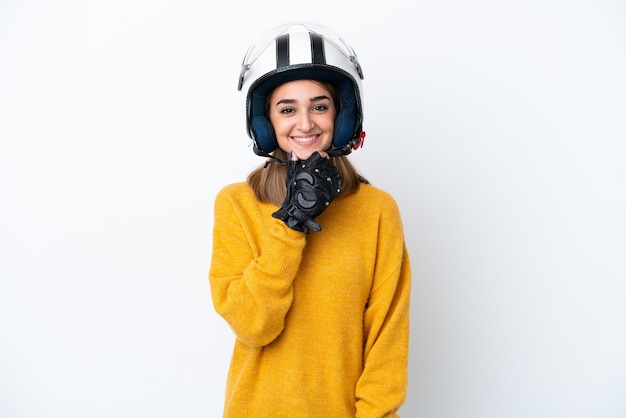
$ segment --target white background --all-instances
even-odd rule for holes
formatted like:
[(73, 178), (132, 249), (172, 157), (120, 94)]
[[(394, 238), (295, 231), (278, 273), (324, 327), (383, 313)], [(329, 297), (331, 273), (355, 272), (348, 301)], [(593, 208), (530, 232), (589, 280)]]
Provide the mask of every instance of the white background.
[(256, 36), (285, 21), (303, 19), (329, 26), (345, 38), (357, 51), (365, 72), (365, 147), (351, 155), (354, 163), (375, 184), (393, 193), (400, 205), (413, 266), (412, 335), (409, 394), (401, 416), (411, 418), (623, 418), (626, 414), (626, 116), (626, 6), (619, 0), (442, 1), (318, 2), (159, 0), (0, 1), (0, 414), (1, 418), (219, 417), (233, 336), (225, 323), (212, 309), (207, 276), (211, 249), (212, 204), (216, 193), (224, 184), (241, 180), (262, 160), (253, 154), (244, 129), (236, 83), (243, 54)]

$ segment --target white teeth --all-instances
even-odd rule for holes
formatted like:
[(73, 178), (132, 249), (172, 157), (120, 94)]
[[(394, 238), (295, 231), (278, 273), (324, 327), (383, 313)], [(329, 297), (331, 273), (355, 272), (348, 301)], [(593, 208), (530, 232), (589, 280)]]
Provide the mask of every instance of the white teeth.
[(304, 137), (295, 138), (295, 137), (293, 138), (296, 142), (301, 143), (309, 143), (315, 140), (316, 137), (314, 136), (312, 137), (308, 137), (302, 138)]

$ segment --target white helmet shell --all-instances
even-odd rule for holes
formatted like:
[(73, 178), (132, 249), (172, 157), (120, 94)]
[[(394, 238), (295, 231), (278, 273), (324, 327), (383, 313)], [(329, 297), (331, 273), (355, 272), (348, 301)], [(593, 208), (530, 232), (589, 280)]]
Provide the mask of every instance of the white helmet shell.
[(328, 82), (336, 88), (340, 99), (335, 125), (332, 145), (334, 149), (342, 149), (344, 155), (360, 146), (364, 135), (362, 131), (363, 113), (361, 98), (363, 74), (355, 52), (349, 45), (331, 31), (318, 25), (297, 23), (293, 23), (275, 29), (260, 43), (251, 45), (242, 62), (238, 88), (242, 94), (248, 135), (253, 139), (255, 154), (266, 156), (277, 148), (277, 143), (273, 128), (265, 114), (266, 99), (273, 89), (285, 82), (302, 79), (311, 79)]

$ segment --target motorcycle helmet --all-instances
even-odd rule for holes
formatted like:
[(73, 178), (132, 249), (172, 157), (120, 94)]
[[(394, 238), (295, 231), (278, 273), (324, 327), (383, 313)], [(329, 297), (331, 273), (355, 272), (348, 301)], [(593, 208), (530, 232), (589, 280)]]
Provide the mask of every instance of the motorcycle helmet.
[(302, 79), (311, 79), (328, 82), (336, 88), (340, 101), (334, 125), (334, 132), (330, 155), (345, 155), (362, 145), (365, 134), (362, 130), (363, 115), (362, 102), (362, 85), (363, 73), (355, 52), (350, 46), (330, 30), (315, 24), (294, 23), (279, 27), (268, 34), (265, 41), (251, 45), (244, 57), (241, 67), (238, 88), (242, 95), (247, 132), (253, 142), (254, 153), (261, 156), (269, 156), (278, 146), (274, 131), (265, 113), (266, 99), (273, 89), (286, 82)]

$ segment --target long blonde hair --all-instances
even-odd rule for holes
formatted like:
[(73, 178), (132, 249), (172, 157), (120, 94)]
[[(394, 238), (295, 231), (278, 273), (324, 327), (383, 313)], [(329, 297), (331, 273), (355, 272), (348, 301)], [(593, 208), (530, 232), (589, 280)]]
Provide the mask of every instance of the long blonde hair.
[[(278, 206), (281, 206), (286, 197), (286, 185), (285, 181), (286, 177), (287, 169), (286, 165), (277, 162), (273, 162), (268, 164), (264, 164), (256, 168), (248, 175), (247, 180), (255, 195), (260, 201), (272, 203)], [(369, 184), (368, 180), (358, 173), (356, 169), (351, 163), (346, 156), (341, 156), (337, 157), (331, 157), (331, 161), (337, 168), (341, 177), (341, 192), (339, 196), (349, 195), (357, 192), (361, 183)], [(275, 157), (283, 161), (287, 161), (287, 154), (282, 149), (278, 148), (271, 154)]]

